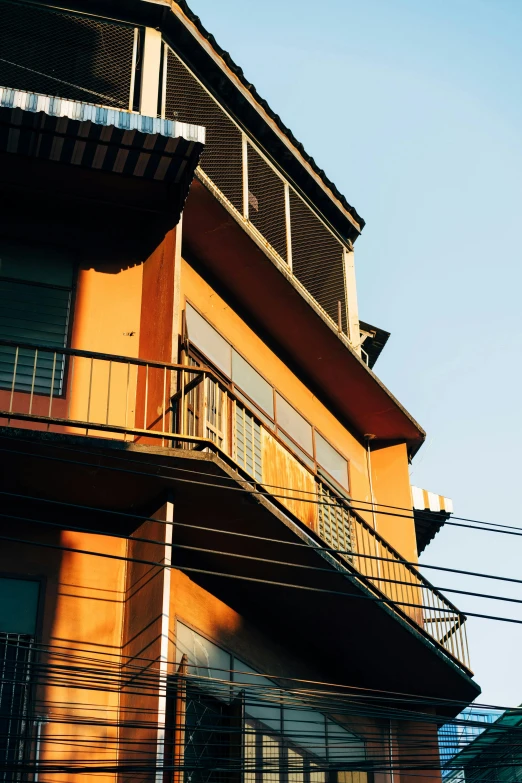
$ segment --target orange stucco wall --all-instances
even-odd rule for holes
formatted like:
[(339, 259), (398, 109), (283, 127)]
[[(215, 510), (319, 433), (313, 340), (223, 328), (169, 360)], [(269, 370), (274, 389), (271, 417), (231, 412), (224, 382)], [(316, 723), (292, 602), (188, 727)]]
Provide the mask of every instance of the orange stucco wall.
[[(42, 763), (63, 762), (68, 756), (72, 763), (88, 760), (112, 763), (118, 737), (117, 719), (119, 706), (118, 679), (123, 607), (125, 564), (117, 559), (93, 556), (68, 550), (78, 549), (118, 556), (125, 555), (126, 541), (116, 538), (20, 524), (16, 534), (35, 545), (11, 543), (3, 546), (0, 555), (0, 571), (4, 576), (13, 575), (41, 578), (42, 582), (43, 602), (36, 660), (42, 668), (34, 709), (35, 714), (49, 720), (43, 724), (40, 758)], [(75, 781), (78, 775), (63, 773), (45, 773), (47, 781)], [(107, 773), (99, 775), (100, 781), (114, 781), (114, 775)], [(48, 545), (43, 550), (38, 544)]]

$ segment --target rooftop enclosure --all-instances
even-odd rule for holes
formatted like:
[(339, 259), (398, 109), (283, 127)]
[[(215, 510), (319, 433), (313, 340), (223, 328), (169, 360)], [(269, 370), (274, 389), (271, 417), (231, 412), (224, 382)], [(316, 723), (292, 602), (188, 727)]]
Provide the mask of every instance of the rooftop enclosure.
[[(344, 479), (336, 473), (335, 451), (325, 442), (321, 449), (331, 451), (315, 459), (328, 467), (326, 471), (290, 441), (242, 393), (209, 368), (192, 362), (178, 365), (86, 351), (0, 340), (1, 373), (0, 426), (27, 427), (56, 434), (79, 434), (171, 449), (209, 451), (218, 455), (236, 470), (238, 478), (248, 490), (261, 493), (304, 528), (327, 550), (332, 549), (340, 566), (371, 590), (372, 595), (385, 599), (394, 612), (468, 673), (469, 663), (464, 616), (358, 514), (343, 487)], [(279, 401), (279, 417), (293, 416), (290, 406), (286, 412)]]
[[(351, 245), (363, 222), (339, 200), (309, 162), (261, 109), (256, 110), (238, 97), (237, 78), (222, 72), (218, 85), (215, 66), (199, 50), (179, 15), (167, 14), (154, 3), (125, 3), (126, 16), (135, 14), (137, 25), (5, 0), (0, 3), (0, 86), (127, 110), (140, 110), (147, 87), (142, 70), (145, 35), (143, 24), (161, 22), (164, 33), (158, 61), (157, 95), (146, 97), (159, 117), (206, 128), (206, 145), (197, 175), (264, 251), (276, 267), (288, 274), (305, 299), (321, 312), (333, 330), (345, 336), (359, 351), (360, 333), (350, 265)], [(117, 11), (118, 2), (110, 7)]]

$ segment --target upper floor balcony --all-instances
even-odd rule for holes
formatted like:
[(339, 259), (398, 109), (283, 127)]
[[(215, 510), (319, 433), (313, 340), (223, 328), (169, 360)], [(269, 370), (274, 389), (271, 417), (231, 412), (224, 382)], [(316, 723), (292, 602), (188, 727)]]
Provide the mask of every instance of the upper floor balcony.
[[(5, 433), (9, 428), (30, 429), (53, 435), (84, 435), (101, 445), (100, 438), (119, 442), (121, 447), (136, 447), (157, 453), (186, 455), (204, 452), (215, 454), (233, 470), (238, 490), (263, 499), (304, 531), (307, 545), (322, 551), (348, 578), (366, 589), (368, 599), (381, 603), (463, 671), (470, 674), (464, 615), (408, 562), (356, 511), (357, 505), (346, 490), (346, 468), (340, 455), (316, 433), (311, 458), (299, 444), (300, 422), (291, 421), (298, 413), (281, 398), (277, 398), (278, 414), (265, 415), (244, 389), (256, 396), (256, 386), (248, 379), (249, 367), (245, 362), (232, 381), (186, 352), (181, 365), (4, 339), (0, 341), (0, 425)], [(64, 296), (57, 288), (46, 306), (54, 311), (57, 325)], [(196, 470), (187, 471), (184, 480), (202, 481)], [(12, 290), (14, 305), (19, 291)], [(34, 318), (38, 318), (38, 306), (35, 302)]]

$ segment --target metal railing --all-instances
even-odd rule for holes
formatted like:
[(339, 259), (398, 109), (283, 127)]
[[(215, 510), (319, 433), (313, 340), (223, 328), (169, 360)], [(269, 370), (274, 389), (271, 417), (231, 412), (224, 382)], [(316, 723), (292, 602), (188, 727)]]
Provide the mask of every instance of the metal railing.
[[(349, 500), (307, 466), (255, 411), (238, 398), (210, 368), (193, 363), (173, 364), (80, 350), (0, 340), (0, 427), (16, 421), (18, 426), (63, 433), (80, 433), (140, 443), (182, 448), (211, 449), (227, 456), (267, 495), (315, 533), (336, 556), (380, 598), (432, 640), (458, 663), (469, 670), (469, 658), (465, 627), (465, 616), (392, 547), (363, 517), (353, 511)], [(285, 486), (277, 486), (274, 477), (288, 476)]]

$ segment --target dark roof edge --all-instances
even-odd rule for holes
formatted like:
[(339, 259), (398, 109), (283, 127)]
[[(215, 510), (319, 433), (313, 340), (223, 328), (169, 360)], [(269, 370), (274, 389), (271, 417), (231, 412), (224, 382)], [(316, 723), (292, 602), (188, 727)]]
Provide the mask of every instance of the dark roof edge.
[[(255, 100), (275, 123), (279, 129), (287, 138), (335, 197), (359, 225), (361, 230), (365, 227), (365, 222), (355, 209), (327, 176), (323, 169), (318, 166), (313, 157), (309, 155), (290, 129), (285, 125), (280, 116), (272, 110), (266, 100), (261, 97), (252, 83), (248, 81), (243, 71), (234, 61), (229, 52), (221, 48), (212, 34), (207, 31), (200, 19), (190, 8), (185, 0), (171, 0), (170, 6), (178, 5), (182, 11), (194, 25), (198, 31), (210, 44), (218, 56), (222, 58), (229, 69), (233, 72)], [(144, 0), (148, 2), (158, 2), (158, 0)]]

